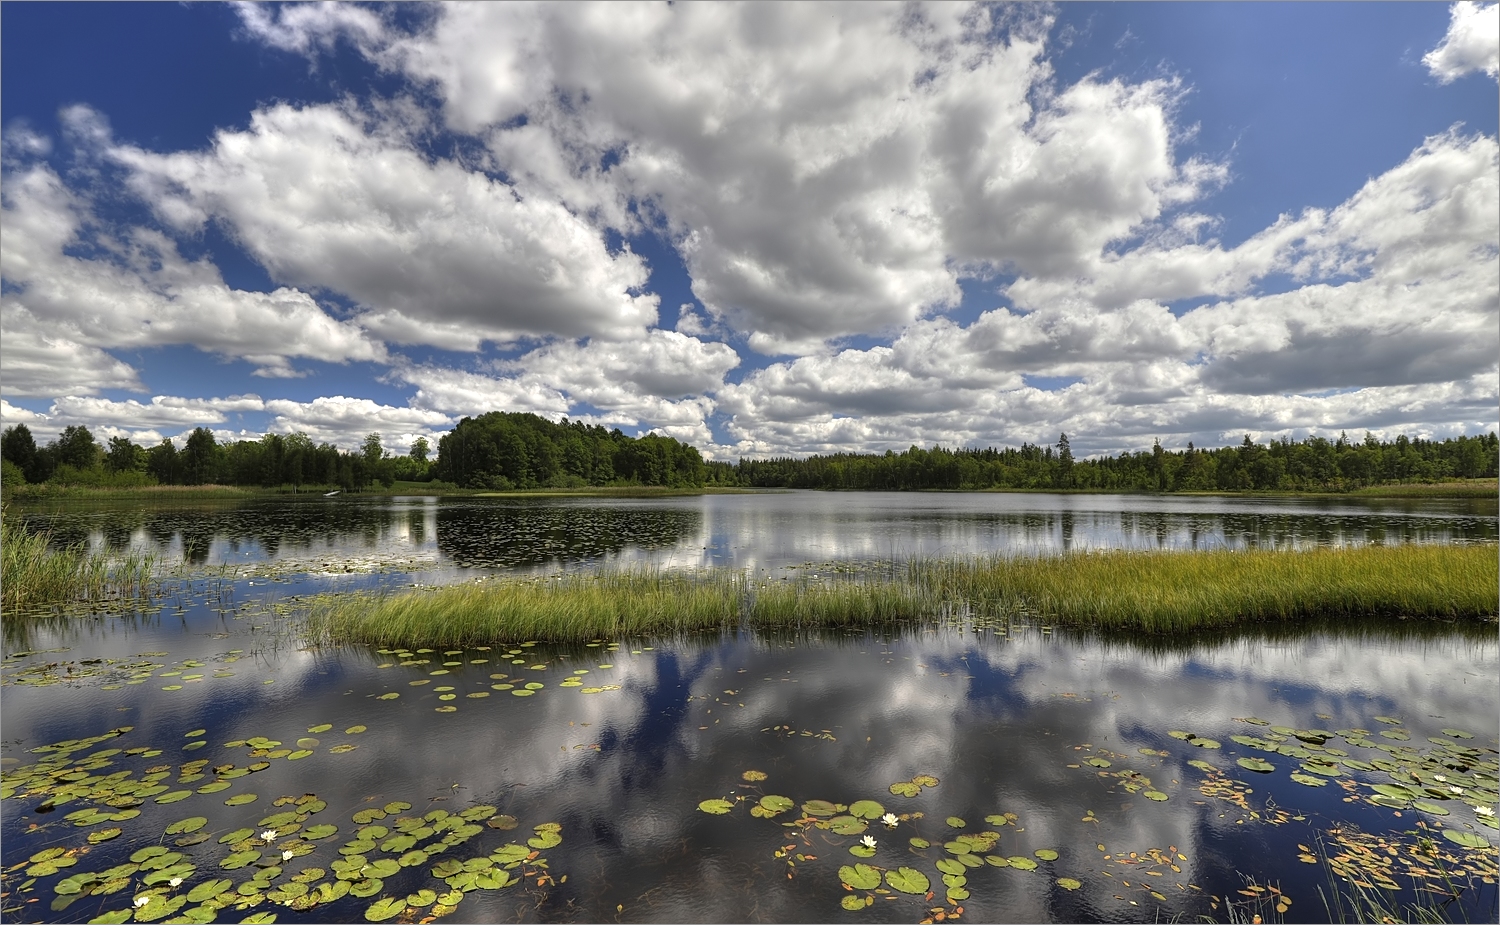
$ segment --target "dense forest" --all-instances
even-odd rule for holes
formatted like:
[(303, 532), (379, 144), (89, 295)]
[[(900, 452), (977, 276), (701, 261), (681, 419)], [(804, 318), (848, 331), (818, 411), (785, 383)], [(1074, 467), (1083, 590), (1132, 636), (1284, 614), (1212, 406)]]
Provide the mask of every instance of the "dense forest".
[(439, 440), (435, 460), (427, 439), (418, 439), (406, 456), (391, 456), (382, 449), (380, 434), (369, 434), (357, 452), (312, 442), (305, 434), (267, 435), (258, 440), (220, 443), (206, 427), (194, 430), (179, 448), (169, 439), (147, 449), (119, 436), (101, 446), (86, 427), (70, 426), (55, 440), (39, 447), (24, 423), (6, 429), (0, 442), (4, 482), (97, 487), (215, 484), (317, 490), (353, 490), (405, 481), (488, 489), (630, 485), (681, 487), (721, 486), (875, 490), (964, 489), (1080, 489), (1133, 491), (1291, 490), (1335, 492), (1382, 484), (1496, 476), (1500, 447), (1496, 434), (1431, 441), (1400, 436), (1392, 440), (1311, 437), (1257, 444), (1247, 436), (1239, 446), (1168, 451), (1157, 443), (1151, 450), (1075, 461), (1065, 433), (1055, 446), (985, 449), (911, 448), (901, 453), (832, 455), (706, 463), (696, 448), (656, 433), (633, 439), (618, 430), (564, 420), (557, 424), (532, 414), (493, 412), (464, 420)]
[(435, 477), (459, 486), (500, 489), (542, 487), (577, 487), (619, 484), (683, 487), (703, 486), (708, 476), (707, 468), (697, 448), (655, 433), (632, 439), (618, 430), (572, 422), (553, 423), (533, 414), (493, 412), (474, 418), (464, 418), (453, 431), (439, 440)]
[(208, 429), (199, 427), (189, 434), (180, 450), (169, 439), (147, 449), (119, 436), (100, 446), (86, 426), (70, 426), (55, 440), (39, 447), (24, 423), (6, 429), (0, 439), (4, 482), (93, 487), (218, 484), (222, 485), (355, 490), (402, 481), (428, 482), (436, 480), (461, 487), (493, 489), (625, 485), (698, 486), (704, 484), (707, 469), (697, 449), (656, 434), (634, 439), (617, 430), (568, 422), (552, 423), (535, 415), (496, 412), (465, 420), (439, 441), (439, 457), (432, 461), (429, 441), (419, 437), (404, 457), (385, 453), (378, 433), (367, 435), (360, 449), (349, 453), (329, 444), (315, 445), (305, 434), (267, 435), (258, 440), (220, 443)]
[(1254, 490), (1340, 491), (1386, 483), (1437, 481), (1456, 478), (1496, 477), (1498, 440), (1494, 435), (1452, 438), (1440, 442), (1400, 437), (1385, 443), (1368, 434), (1359, 442), (1341, 435), (1333, 441), (1321, 437), (1256, 444), (1247, 435), (1240, 446), (1201, 450), (1190, 443), (1185, 451), (1167, 451), (1158, 442), (1151, 450), (1075, 461), (1066, 433), (1053, 448), (1024, 444), (1018, 449), (911, 449), (879, 455), (839, 454), (798, 459), (742, 460), (735, 469), (735, 483), (747, 486), (879, 490), (947, 489), (1068, 489), (1173, 491)]

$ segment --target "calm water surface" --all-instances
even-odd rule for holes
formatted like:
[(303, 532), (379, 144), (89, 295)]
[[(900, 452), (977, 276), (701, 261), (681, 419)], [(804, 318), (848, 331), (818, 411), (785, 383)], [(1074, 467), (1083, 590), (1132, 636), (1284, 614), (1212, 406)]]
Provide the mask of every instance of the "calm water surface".
[(179, 507), (147, 507), (131, 504), (18, 508), (18, 514), (63, 542), (88, 541), (98, 546), (145, 549), (204, 565), (276, 562), (315, 570), (353, 558), (363, 562), (458, 568), (541, 570), (580, 566), (730, 567), (767, 570), (837, 561), (887, 561), (917, 556), (1042, 554), (1085, 549), (1303, 548), (1322, 545), (1494, 542), (1498, 536), (1495, 499), (1312, 499), (974, 493), (840, 493), (796, 491), (657, 499), (437, 498), (433, 497), (272, 499)]
[[(1043, 496), (861, 496), (794, 493), (645, 502), (515, 504), (416, 500), (47, 514), (55, 529), (114, 545), (151, 542), (207, 565), (245, 560), (307, 566), (315, 573), (187, 580), (145, 610), (9, 625), (0, 670), (4, 920), (83, 921), (108, 913), (237, 921), (259, 912), (287, 921), (365, 921), (366, 911), (410, 922), (451, 904), (450, 921), (920, 921), (939, 909), (961, 921), (1150, 921), (1208, 916), (1326, 921), (1332, 865), (1405, 902), (1442, 867), (1464, 888), (1449, 917), (1494, 920), (1497, 833), (1480, 810), (1495, 807), (1500, 648), (1493, 629), (1421, 631), (1387, 624), (1269, 636), (1253, 632), (1167, 643), (944, 618), (893, 634), (750, 634), (401, 653), (360, 647), (305, 649), (297, 632), (306, 597), (334, 587), (488, 568), (631, 562), (769, 568), (846, 558), (1063, 549), (1065, 519), (1074, 545), (1191, 547), (1193, 535), (1230, 546), (1409, 541), (1468, 542), (1494, 538), (1493, 516), (1454, 502), (1339, 506), (1069, 496), (1073, 509), (1045, 511)], [(896, 823), (842, 818), (876, 800)], [(338, 577), (352, 556), (383, 566), (364, 578)]]

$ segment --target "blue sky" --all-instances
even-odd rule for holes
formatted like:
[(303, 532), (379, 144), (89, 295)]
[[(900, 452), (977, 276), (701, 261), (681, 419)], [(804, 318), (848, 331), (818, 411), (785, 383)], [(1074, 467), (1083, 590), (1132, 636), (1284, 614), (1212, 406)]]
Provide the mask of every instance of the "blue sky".
[(377, 430), (393, 452), (485, 410), (529, 411), (675, 435), (720, 458), (931, 445), (1013, 445), (1069, 437), (1083, 453), (1364, 430), (1438, 437), (1495, 430), (1500, 332), (1497, 22), (1494, 4), (1071, 4), (1012, 8), (782, 5), (417, 6), (35, 3), (4, 6), (0, 72), (5, 198), (0, 240), (0, 416), (45, 438), (71, 423), (149, 443), (207, 425), (227, 440), (295, 430), (348, 447)]

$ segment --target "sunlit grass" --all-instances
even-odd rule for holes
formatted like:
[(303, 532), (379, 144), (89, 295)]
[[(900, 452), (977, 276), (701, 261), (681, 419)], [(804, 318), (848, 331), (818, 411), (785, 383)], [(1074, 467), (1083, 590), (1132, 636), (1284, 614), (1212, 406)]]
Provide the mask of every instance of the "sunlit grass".
[(1239, 623), (1262, 623), (1310, 617), (1385, 616), (1454, 619), (1494, 616), (1500, 594), (1500, 566), (1494, 546), (1471, 547), (1402, 545), (1320, 549), (1302, 552), (1224, 550), (1194, 553), (1110, 551), (1053, 557), (921, 562), (912, 565), (913, 581), (939, 588), (945, 597), (975, 604), (1013, 605), (1062, 623), (1132, 628), (1160, 633)]
[(403, 645), (474, 644), (527, 640), (566, 641), (735, 627), (862, 626), (936, 619), (945, 609), (966, 608), (975, 613), (1027, 614), (1055, 623), (1168, 634), (1245, 624), (1387, 616), (1440, 620), (1486, 619), (1495, 616), (1500, 575), (1496, 547), (1398, 546), (1307, 551), (1221, 551), (1202, 553), (1106, 552), (1042, 558), (935, 560), (832, 580), (754, 581), (730, 570), (693, 574), (617, 573), (544, 579), (511, 579), (390, 595), (331, 595), (320, 599), (311, 612), (311, 634), (320, 641)]
[(508, 580), (480, 585), (466, 585), (373, 598), (341, 595), (323, 598), (312, 608), (309, 625), (313, 636), (332, 641), (356, 641), (393, 646), (421, 640), (458, 645), (510, 639), (578, 640), (639, 634), (659, 634), (701, 629), (735, 621), (741, 608), (742, 580), (731, 572), (695, 577), (634, 573), (602, 576), (576, 575), (552, 579)]
[(21, 611), (53, 604), (146, 594), (156, 570), (156, 558), (149, 554), (132, 552), (120, 557), (91, 552), (81, 546), (51, 549), (46, 534), (32, 533), (6, 519), (0, 518), (0, 610), (8, 618)]

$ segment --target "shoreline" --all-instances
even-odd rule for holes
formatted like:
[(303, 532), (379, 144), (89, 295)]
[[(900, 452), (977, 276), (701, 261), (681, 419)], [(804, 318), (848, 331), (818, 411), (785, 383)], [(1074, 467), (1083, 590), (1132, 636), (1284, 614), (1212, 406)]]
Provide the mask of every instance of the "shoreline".
[[(1396, 483), (1336, 491), (1245, 490), (1241, 491), (1151, 491), (1112, 489), (1037, 488), (912, 489), (895, 494), (1009, 494), (1126, 495), (1152, 497), (1275, 499), (1463, 499), (1488, 498), (1500, 501), (1500, 482), (1492, 478), (1458, 481)], [(415, 496), (487, 498), (626, 498), (693, 497), (718, 494), (763, 494), (797, 490), (860, 493), (870, 493), (862, 489), (796, 489), (781, 487), (714, 486), (682, 487), (614, 485), (573, 488), (539, 488), (506, 490), (470, 489), (416, 482), (399, 483), (389, 488), (375, 488), (337, 494), (338, 498)], [(68, 501), (155, 500), (167, 501), (244, 500), (271, 498), (319, 498), (326, 494), (321, 488), (295, 492), (286, 489), (216, 485), (188, 486), (146, 486), (123, 488), (54, 487), (44, 484), (8, 490), (3, 494), (5, 503), (25, 504)]]

